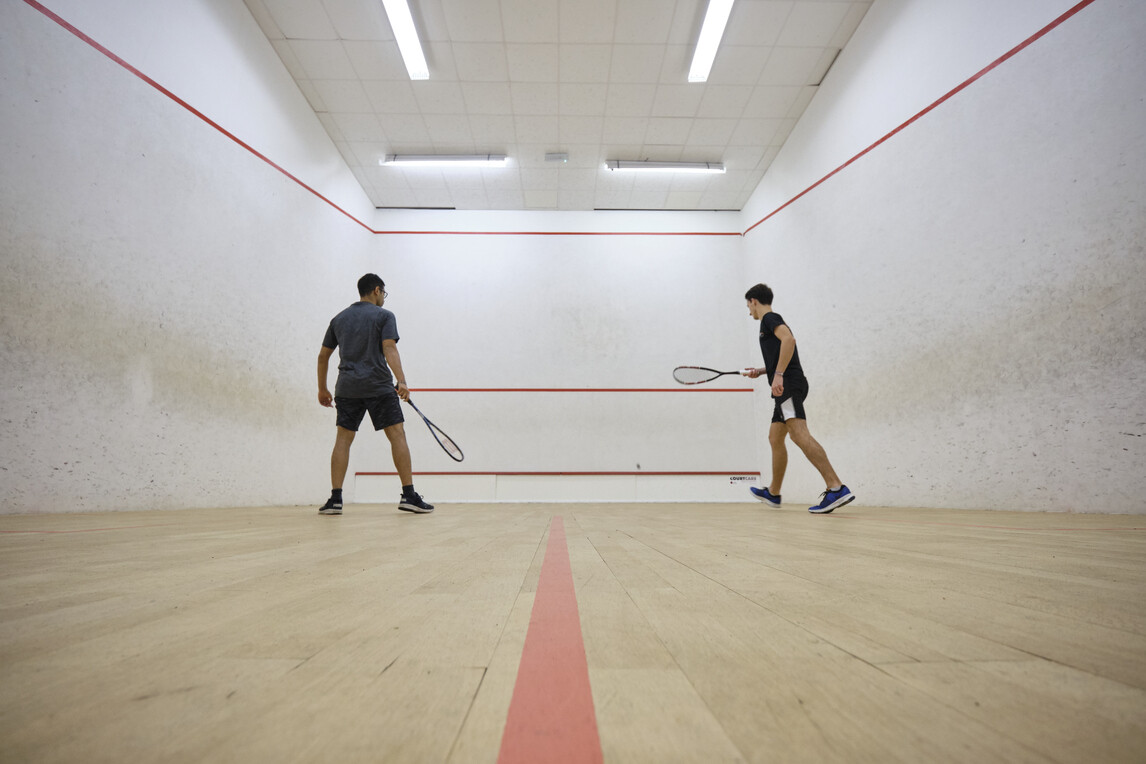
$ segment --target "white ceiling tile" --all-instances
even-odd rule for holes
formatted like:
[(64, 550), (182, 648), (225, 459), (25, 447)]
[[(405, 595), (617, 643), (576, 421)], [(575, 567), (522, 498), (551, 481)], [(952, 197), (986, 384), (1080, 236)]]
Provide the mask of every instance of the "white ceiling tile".
[(341, 134), (349, 142), (383, 142), (387, 141), (387, 136), (377, 117), (373, 114), (345, 113), (332, 113), (331, 116), (338, 126)]
[(512, 117), (504, 114), (484, 115), (471, 113), (469, 117), (470, 128), (476, 145), (483, 146), (489, 146), (513, 140), (514, 132), (514, 122)]
[(511, 83), (510, 89), (514, 115), (554, 115), (558, 113), (559, 101), (559, 89), (557, 85), (552, 83)]
[(471, 115), (479, 114), (484, 115), (509, 115), (512, 110), (512, 103), (510, 93), (510, 86), (505, 82), (462, 82), (461, 86), (466, 110)]
[(603, 84), (564, 84), (559, 85), (559, 106), (561, 115), (604, 115), (607, 96), (607, 86)]
[(694, 119), (685, 146), (694, 147), (700, 146), (711, 147), (722, 147), (728, 144), (738, 122), (734, 119)]
[(557, 46), (532, 44), (511, 44), (506, 46), (509, 79), (513, 82), (557, 82), (559, 74), (559, 58)]
[(550, 189), (543, 189), (533, 188), (526, 186), (524, 189), (525, 209), (558, 209), (558, 191), (556, 188)]
[[(815, 94), (815, 84), (860, 23), (871, 2), (864, 0), (737, 0), (709, 82), (690, 85), (685, 79), (707, 0), (418, 0), (411, 6), (430, 66), (431, 80), (410, 82), (378, 0), (244, 0), (372, 202), (380, 206), (447, 206), (506, 209), (671, 208), (734, 208), (747, 199)], [(369, 165), (378, 153), (431, 153), (507, 152), (514, 165), (509, 169), (465, 176), (458, 171), (411, 174)], [(697, 175), (638, 182), (602, 170), (604, 159), (724, 161), (731, 171), (711, 182)], [(569, 161), (554, 167), (543, 159), (547, 152), (566, 152)]]
[(605, 112), (607, 116), (626, 117), (646, 117), (651, 114), (656, 93), (656, 86), (637, 84), (618, 84), (614, 83), (609, 86), (607, 95)]
[(792, 10), (776, 43), (777, 46), (794, 47), (826, 47), (832, 40), (841, 23), (847, 15), (851, 4), (847, 2), (798, 2)]
[(615, 142), (638, 144), (643, 143), (649, 120), (643, 117), (606, 117), (604, 122), (603, 133)]
[(499, 44), (481, 43), (455, 43), (453, 47), (455, 64), (459, 80), (471, 82), (506, 82), (508, 72), (504, 46)]
[(752, 86), (744, 85), (715, 85), (709, 84), (705, 88), (697, 113), (697, 117), (708, 118), (738, 118), (742, 115), (753, 92)]
[(561, 83), (607, 83), (609, 78), (612, 46), (600, 44), (564, 44), (559, 46), (559, 75)]
[(694, 85), (662, 85), (657, 86), (651, 115), (657, 116), (694, 117), (698, 109), (700, 101), (703, 96), (704, 88)]
[(311, 82), (321, 98), (326, 110), (330, 112), (373, 113), (374, 109), (359, 80), (313, 80)]
[(604, 118), (596, 116), (563, 116), (559, 117), (559, 141), (563, 143), (577, 143), (600, 142), (602, 133)]
[(821, 51), (820, 59), (810, 72), (808, 84), (813, 85), (819, 85), (826, 76), (840, 52), (838, 49), (826, 48)]
[(456, 81), (458, 76), (455, 64), (452, 43), (441, 41), (428, 41), (423, 44), (424, 53), (430, 73), (430, 79), (434, 81)]
[(347, 41), (342, 45), (358, 77), (364, 80), (409, 80), (408, 74), (396, 43), (392, 41)]
[(323, 0), (327, 15), (340, 38), (344, 40), (394, 40), (392, 32), (382, 4), (381, 0)]
[(404, 114), (417, 113), (418, 105), (410, 81), (406, 80), (383, 81), (377, 80), (363, 80), (363, 87), (375, 113)]
[(784, 120), (780, 119), (741, 119), (738, 123), (729, 140), (730, 145), (743, 146), (752, 146), (763, 147), (769, 144)]
[(770, 57), (770, 53), (773, 49), (762, 47), (722, 46), (718, 51), (707, 83), (714, 85), (756, 85)]
[(289, 40), (289, 46), (309, 79), (357, 79), (357, 74), (341, 42), (333, 41)]
[(438, 82), (430, 81), (415, 81), (411, 83), (415, 97), (423, 114), (443, 114), (460, 113), (464, 106), (460, 85), (455, 82)]
[(755, 88), (746, 106), (742, 116), (746, 118), (782, 118), (787, 116), (792, 105), (800, 95), (802, 88), (798, 86), (776, 86), (760, 85)]
[(674, 45), (663, 46), (663, 52), (661, 69), (658, 81), (663, 84), (687, 84), (687, 76), (690, 68), (694, 46)]
[(337, 40), (338, 36), (322, 4), (308, 0), (263, 0), (265, 8), (285, 38), (295, 40)]
[(736, 46), (751, 46), (770, 47), (775, 45), (795, 4), (789, 0), (783, 1), (743, 0), (734, 4), (721, 45)]
[(561, 43), (614, 43), (614, 30), (616, 23), (616, 12), (617, 0), (578, 0), (578, 2), (562, 2), (559, 9), (560, 17), (559, 26)]
[(659, 79), (665, 52), (665, 45), (617, 45), (612, 47), (611, 65), (609, 77), (611, 83), (656, 83)]
[(503, 35), (499, 0), (441, 0), (450, 39), (456, 42), (503, 42)]
[(501, 0), (501, 15), (505, 41), (511, 43), (557, 43), (559, 39), (559, 0)]
[(424, 116), (425, 125), (431, 141), (438, 153), (469, 153), (474, 151), (473, 140), (470, 132), (468, 120), (464, 115), (451, 115), (429, 114)]
[(653, 117), (648, 120), (644, 143), (652, 145), (684, 144), (692, 127), (693, 120), (689, 118), (675, 118)]
[(697, 191), (689, 191), (671, 190), (668, 194), (665, 201), (665, 209), (684, 210), (697, 209), (703, 196), (703, 192)]
[(667, 43), (673, 15), (665, 0), (618, 0), (614, 41), (620, 44), (645, 43)]
[(521, 143), (535, 143), (556, 145), (559, 139), (558, 116), (514, 116), (516, 140)]
[(422, 115), (418, 114), (379, 114), (377, 118), (383, 129), (385, 134), (392, 144), (400, 144), (404, 146), (414, 145), (420, 147), (419, 151), (423, 152), (429, 148), (430, 140)]
[(805, 85), (810, 84), (814, 72), (820, 61), (823, 51), (818, 48), (802, 48), (778, 47), (773, 49), (757, 84), (778, 86)]

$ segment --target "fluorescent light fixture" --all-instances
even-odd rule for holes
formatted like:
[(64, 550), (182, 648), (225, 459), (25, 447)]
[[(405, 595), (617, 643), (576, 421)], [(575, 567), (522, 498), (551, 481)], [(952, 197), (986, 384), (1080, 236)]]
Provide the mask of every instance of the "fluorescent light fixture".
[(722, 173), (726, 171), (724, 165), (720, 163), (700, 162), (637, 161), (633, 160), (607, 160), (606, 167), (612, 171), (641, 171), (717, 173)]
[(407, 0), (382, 0), (384, 6), (407, 70), (412, 80), (429, 80), (429, 71), (413, 21)]
[(388, 155), (379, 161), (379, 165), (393, 165), (407, 167), (427, 166), (446, 167), (484, 167), (491, 168), (507, 166), (507, 155), (484, 154), (482, 155)]
[(695, 50), (688, 77), (688, 82), (706, 82), (708, 77), (729, 17), (734, 0), (709, 0), (705, 16)]

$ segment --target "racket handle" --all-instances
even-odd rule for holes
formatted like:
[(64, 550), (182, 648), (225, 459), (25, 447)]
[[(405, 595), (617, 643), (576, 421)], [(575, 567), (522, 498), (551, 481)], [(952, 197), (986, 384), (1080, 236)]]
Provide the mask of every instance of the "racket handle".
[(747, 369), (742, 369), (739, 373), (743, 376), (749, 376), (750, 372), (754, 371), (754, 369), (746, 368)]

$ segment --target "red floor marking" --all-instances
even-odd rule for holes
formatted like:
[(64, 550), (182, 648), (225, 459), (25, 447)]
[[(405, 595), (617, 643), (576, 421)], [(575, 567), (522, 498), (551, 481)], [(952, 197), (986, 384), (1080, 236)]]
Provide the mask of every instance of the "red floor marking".
[(563, 522), (560, 516), (553, 518), (528, 630), (498, 758), (499, 764), (558, 762), (603, 762)]

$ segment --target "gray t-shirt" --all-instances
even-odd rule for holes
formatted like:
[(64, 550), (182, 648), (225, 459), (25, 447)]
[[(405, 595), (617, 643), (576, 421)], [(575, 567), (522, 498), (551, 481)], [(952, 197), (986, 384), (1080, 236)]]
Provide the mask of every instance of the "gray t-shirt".
[(394, 314), (369, 302), (357, 301), (335, 316), (331, 321), (322, 344), (329, 349), (339, 348), (339, 371), (335, 389), (335, 397), (358, 398), (374, 398), (394, 389), (393, 378), (382, 351), (382, 341), (388, 339), (397, 341), (399, 337)]

